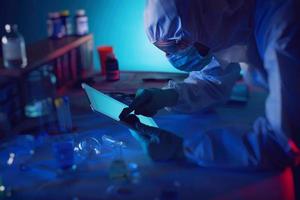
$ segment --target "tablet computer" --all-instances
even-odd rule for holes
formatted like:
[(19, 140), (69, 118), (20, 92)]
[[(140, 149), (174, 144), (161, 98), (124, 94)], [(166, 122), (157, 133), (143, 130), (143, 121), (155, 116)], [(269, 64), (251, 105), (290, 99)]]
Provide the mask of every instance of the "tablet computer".
[[(123, 103), (118, 101), (88, 85), (84, 83), (83, 82), (82, 87), (86, 93), (90, 103), (90, 105), (93, 111), (105, 115), (121, 124), (125, 125), (130, 128), (129, 125), (121, 121), (120, 122), (119, 116), (123, 109), (129, 107)], [(136, 116), (139, 118), (140, 122), (146, 125), (158, 128), (157, 124), (155, 122), (152, 118), (138, 115), (140, 116)]]

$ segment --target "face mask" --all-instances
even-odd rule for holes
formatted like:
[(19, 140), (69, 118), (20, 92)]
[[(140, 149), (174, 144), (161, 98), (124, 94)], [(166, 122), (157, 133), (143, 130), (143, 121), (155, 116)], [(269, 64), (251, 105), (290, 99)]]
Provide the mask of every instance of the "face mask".
[(210, 53), (206, 56), (201, 56), (199, 52), (195, 46), (194, 45), (185, 49), (169, 55), (167, 55), (167, 57), (170, 63), (177, 69), (183, 71), (190, 72), (195, 71), (199, 71), (201, 70), (210, 63), (213, 57)]

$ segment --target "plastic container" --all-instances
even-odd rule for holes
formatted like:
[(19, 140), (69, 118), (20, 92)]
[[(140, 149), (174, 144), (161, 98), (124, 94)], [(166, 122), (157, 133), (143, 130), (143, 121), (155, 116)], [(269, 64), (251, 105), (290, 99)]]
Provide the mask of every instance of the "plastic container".
[(76, 12), (75, 20), (76, 30), (76, 35), (80, 36), (87, 35), (89, 33), (89, 29), (88, 18), (86, 15), (86, 14), (85, 10), (81, 9)]
[(17, 25), (11, 25), (7, 24), (6, 26), (5, 24), (5, 34), (2, 38), (1, 43), (2, 41), (2, 47), (3, 57), (4, 67), (9, 68), (14, 68), (19, 67), (23, 68), (26, 67), (27, 63), (25, 41), (22, 35), (19, 33)]
[(101, 66), (101, 73), (102, 75), (106, 75), (106, 64), (107, 56), (112, 54), (114, 53), (113, 51), (113, 47), (109, 46), (102, 46), (97, 48), (100, 60)]

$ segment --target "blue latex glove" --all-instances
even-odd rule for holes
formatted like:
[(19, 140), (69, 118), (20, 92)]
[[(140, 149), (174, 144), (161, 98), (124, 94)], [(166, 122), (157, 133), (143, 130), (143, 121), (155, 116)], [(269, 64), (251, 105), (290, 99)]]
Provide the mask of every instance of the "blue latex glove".
[(137, 91), (136, 97), (132, 103), (129, 107), (124, 109), (121, 114), (120, 117), (121, 119), (127, 117), (130, 113), (134, 111), (134, 114), (148, 116), (148, 117), (153, 116), (157, 113), (157, 111), (165, 107), (170, 107), (176, 105), (176, 104), (178, 100), (178, 95), (175, 89), (159, 89), (153, 88), (151, 89), (142, 89)]
[(183, 149), (183, 139), (170, 132), (157, 128), (148, 126), (141, 123), (138, 118), (134, 115), (129, 115), (125, 118), (123, 118), (123, 121), (130, 125), (136, 132), (132, 133), (133, 137), (139, 142), (146, 153), (152, 160), (157, 161), (164, 161), (171, 160), (180, 159), (184, 158)]

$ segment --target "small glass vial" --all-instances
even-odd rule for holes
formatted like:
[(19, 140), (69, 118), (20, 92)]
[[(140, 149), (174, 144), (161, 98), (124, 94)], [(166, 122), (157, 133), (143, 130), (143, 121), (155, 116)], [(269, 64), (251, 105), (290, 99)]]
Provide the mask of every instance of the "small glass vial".
[(47, 24), (48, 26), (48, 36), (53, 39), (58, 39), (64, 37), (66, 34), (66, 30), (62, 20), (59, 12), (52, 12), (54, 13), (49, 13), (48, 16)]
[(66, 32), (66, 36), (67, 35), (69, 36), (73, 34), (72, 28), (72, 24), (69, 10), (65, 10), (60, 13), (60, 14), (63, 26), (64, 26)]
[(24, 37), (18, 32), (18, 28), (17, 25), (11, 25), (7, 24), (6, 26), (5, 24), (5, 34), (2, 38), (2, 47), (3, 55), (4, 67), (9, 68), (21, 67), (22, 68), (26, 67), (27, 63), (26, 50)]
[(55, 99), (54, 103), (56, 109), (58, 122), (59, 128), (60, 131), (66, 133), (71, 132), (73, 128), (71, 112), (70, 107), (70, 102), (69, 98), (65, 96), (65, 97)]
[(89, 33), (88, 16), (87, 18), (85, 10), (81, 10), (83, 9), (76, 11), (75, 21), (76, 27), (76, 35), (80, 36), (87, 35)]

